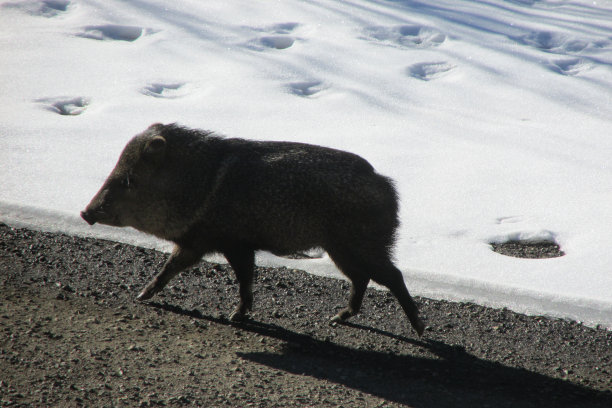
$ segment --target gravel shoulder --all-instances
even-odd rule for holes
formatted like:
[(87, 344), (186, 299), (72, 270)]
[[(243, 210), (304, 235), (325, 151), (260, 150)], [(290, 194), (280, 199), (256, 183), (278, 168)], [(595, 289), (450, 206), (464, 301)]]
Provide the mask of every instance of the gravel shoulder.
[(349, 283), (284, 268), (258, 268), (255, 289), (255, 311), (247, 322), (236, 324), (226, 319), (238, 299), (237, 288), (231, 267), (203, 262), (180, 275), (148, 303), (137, 303), (132, 300), (165, 260), (165, 254), (120, 243), (12, 228), (0, 223), (0, 407), (58, 406), (115, 407), (191, 406), (316, 407), (458, 407), (612, 407), (612, 332), (583, 326), (575, 322), (531, 316), (469, 304), (415, 298), (428, 327), (422, 339), (416, 337), (395, 299), (388, 292), (368, 289), (361, 314), (347, 324), (329, 325), (329, 318), (346, 305)]

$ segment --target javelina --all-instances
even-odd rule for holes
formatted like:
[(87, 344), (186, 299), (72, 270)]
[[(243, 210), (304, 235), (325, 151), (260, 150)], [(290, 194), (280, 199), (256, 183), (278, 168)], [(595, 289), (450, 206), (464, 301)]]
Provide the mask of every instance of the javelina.
[(422, 335), (425, 326), (418, 316), (418, 310), (406, 287), (401, 273), (391, 261), (390, 255), (398, 222), (397, 194), (390, 179), (376, 173), (368, 162), (355, 154), (318, 146), (291, 142), (264, 142), (220, 137), (212, 132), (189, 129), (175, 125), (154, 124), (127, 144), (109, 177), (81, 215), (89, 224), (100, 223), (119, 227), (128, 226), (176, 243), (174, 250), (162, 269), (138, 296), (139, 301), (149, 299), (182, 270), (198, 262), (203, 255), (215, 252), (223, 254), (236, 273), (239, 284), (240, 301), (231, 315), (231, 320), (241, 320), (253, 306), (252, 288), (255, 250), (265, 250), (281, 256), (317, 247), (325, 249), (337, 266), (353, 282), (348, 306), (335, 316), (333, 320), (344, 320), (358, 313), (369, 279), (389, 288), (399, 301), (417, 334)]

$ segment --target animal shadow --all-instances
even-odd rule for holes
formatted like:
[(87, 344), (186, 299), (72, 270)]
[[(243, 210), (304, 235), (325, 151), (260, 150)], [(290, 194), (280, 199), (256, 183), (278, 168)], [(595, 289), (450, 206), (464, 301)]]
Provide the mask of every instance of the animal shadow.
[(149, 306), (213, 323), (236, 327), (263, 336), (279, 340), (284, 343), (280, 350), (257, 352), (237, 352), (237, 356), (245, 360), (297, 375), (305, 375), (328, 382), (338, 384), (394, 402), (416, 407), (455, 407), (459, 406), (480, 407), (535, 407), (540, 406), (573, 407), (583, 406), (596, 407), (609, 407), (612, 400), (611, 394), (591, 389), (523, 369), (511, 367), (474, 356), (460, 346), (448, 345), (439, 341), (412, 339), (367, 326), (347, 322), (337, 329), (362, 331), (366, 330), (404, 343), (408, 352), (414, 352), (417, 347), (429, 352), (426, 357), (420, 357), (417, 353), (401, 355), (394, 353), (353, 348), (286, 329), (277, 325), (249, 320), (239, 323), (231, 322), (225, 318), (205, 315), (196, 310), (186, 310), (178, 306), (152, 302)]

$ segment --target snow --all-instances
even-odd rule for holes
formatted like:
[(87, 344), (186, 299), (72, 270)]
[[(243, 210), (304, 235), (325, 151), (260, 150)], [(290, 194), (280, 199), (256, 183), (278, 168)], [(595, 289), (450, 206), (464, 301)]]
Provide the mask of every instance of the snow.
[[(440, 0), (435, 2), (402, 0), (226, 1), (221, 2), (179, 1), (12, 0), (0, 2), (0, 218), (11, 225), (115, 239), (168, 251), (170, 245), (130, 230), (88, 225), (77, 216), (100, 186), (128, 140), (154, 122), (174, 122), (244, 138), (309, 142), (351, 151), (366, 157), (379, 171), (395, 179), (401, 196), (401, 228), (395, 257), (412, 293), (437, 298), (471, 301), (533, 314), (545, 314), (612, 328), (612, 36), (612, 2), (572, 0)], [(542, 261), (511, 258), (493, 252), (489, 244), (515, 239), (557, 241), (567, 255)], [(318, 274), (339, 276), (329, 259), (288, 260), (261, 253), (258, 263), (302, 268)]]

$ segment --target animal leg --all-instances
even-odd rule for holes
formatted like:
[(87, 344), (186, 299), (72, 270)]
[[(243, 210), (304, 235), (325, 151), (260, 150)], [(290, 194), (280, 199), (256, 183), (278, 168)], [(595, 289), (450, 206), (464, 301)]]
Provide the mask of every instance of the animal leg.
[(369, 279), (352, 279), (352, 284), (350, 297), (348, 306), (336, 314), (330, 321), (333, 322), (344, 321), (351, 317), (356, 315), (359, 312), (367, 286), (369, 282)]
[(239, 291), (240, 299), (239, 303), (230, 315), (230, 320), (235, 322), (244, 320), (249, 310), (252, 310), (253, 301), (252, 286), (254, 277), (255, 257), (254, 251), (250, 249), (236, 248), (230, 250), (224, 251), (224, 255), (234, 270), (239, 283)]
[(398, 300), (401, 306), (408, 318), (412, 326), (419, 336), (420, 338), (425, 330), (425, 325), (419, 317), (418, 307), (411, 296), (406, 286), (401, 271), (389, 260), (386, 262), (381, 262), (382, 266), (375, 275), (371, 278), (376, 282), (387, 287)]
[(348, 306), (336, 314), (330, 321), (333, 322), (343, 321), (357, 314), (360, 310), (365, 292), (370, 279), (367, 275), (361, 272), (363, 266), (358, 264), (358, 258), (348, 250), (343, 250), (337, 248), (328, 250), (330, 256), (342, 273), (350, 279), (351, 283), (351, 291)]
[(143, 290), (137, 297), (136, 300), (143, 301), (149, 299), (155, 294), (161, 291), (169, 281), (181, 271), (190, 266), (198, 262), (202, 255), (202, 253), (188, 248), (184, 248), (177, 245), (159, 273), (155, 277)]

